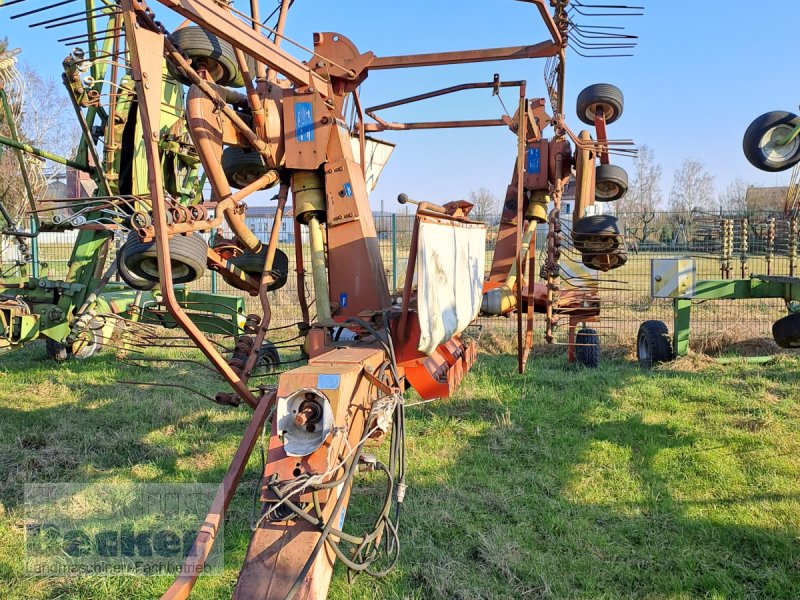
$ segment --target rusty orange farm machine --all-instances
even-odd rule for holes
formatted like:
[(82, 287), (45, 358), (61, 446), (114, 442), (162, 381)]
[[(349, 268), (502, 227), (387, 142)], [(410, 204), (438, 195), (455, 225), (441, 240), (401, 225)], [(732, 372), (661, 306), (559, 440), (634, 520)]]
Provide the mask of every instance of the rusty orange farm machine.
[[(571, 338), (577, 325), (598, 319), (601, 289), (594, 275), (567, 277), (572, 289), (560, 293), (562, 234), (560, 207), (565, 188), (575, 177), (576, 207), (570, 245), (590, 272), (607, 272), (625, 263), (624, 247), (614, 218), (594, 213), (595, 201), (619, 199), (627, 187), (627, 175), (608, 160), (613, 153), (630, 153), (630, 142), (609, 140), (605, 130), (622, 112), (622, 92), (606, 84), (588, 88), (579, 99), (579, 117), (597, 132), (572, 133), (564, 118), (565, 57), (569, 46), (581, 53), (607, 53), (630, 48), (632, 37), (579, 27), (572, 18), (604, 8), (570, 0), (527, 0), (546, 27), (548, 40), (525, 46), (382, 57), (364, 52), (340, 32), (316, 32), (304, 61), (289, 54), (284, 29), (292, 0), (281, 1), (274, 28), (265, 25), (255, 0), (246, 14), (227, 2), (211, 0), (158, 0), (186, 20), (170, 33), (143, 0), (122, 0), (91, 7), (90, 21), (100, 12), (111, 19), (107, 38), (126, 41), (105, 54), (131, 77), (123, 99), (136, 105), (135, 129), (111, 132), (140, 136), (147, 167), (141, 172), (130, 224), (132, 232), (120, 254), (120, 269), (128, 279), (159, 283), (164, 309), (232, 388), (214, 398), (223, 405), (249, 405), (253, 415), (181, 573), (162, 598), (173, 600), (188, 597), (207, 558), (247, 462), (263, 430), (268, 432), (268, 451), (260, 487), (261, 510), (233, 596), (242, 599), (326, 598), (335, 561), (343, 562), (353, 574), (384, 575), (395, 564), (400, 548), (398, 517), (406, 492), (404, 456), (404, 391), (410, 386), (424, 399), (449, 398), (474, 363), (477, 345), (462, 334), (478, 315), (517, 315), (519, 370), (524, 371), (533, 342), (534, 313), (546, 313), (548, 342), (561, 316), (568, 320)], [(372, 132), (491, 126), (508, 127), (516, 138), (517, 157), (504, 205), (490, 273), (485, 278), (486, 225), (470, 219), (472, 205), (461, 200), (440, 204), (400, 199), (417, 205), (406, 278), (402, 290), (390, 293), (368, 197)], [(547, 59), (546, 80), (549, 99), (527, 97), (527, 82), (501, 80), (461, 85), (371, 107), (362, 106), (359, 90), (371, 71), (521, 59)], [(271, 330), (270, 292), (287, 283), (288, 259), (278, 247), (279, 230), (291, 198), (295, 227), (296, 268), (307, 364), (281, 373), (276, 387), (255, 386), (250, 381)], [(194, 279), (199, 267), (217, 271), (228, 283), (258, 299), (261, 314), (251, 316), (231, 358), (188, 317), (173, 284)], [(483, 120), (397, 123), (380, 118), (379, 111), (470, 89), (518, 91), (515, 114)], [(366, 470), (384, 473), (388, 489), (370, 532), (348, 533), (344, 526), (354, 478)], [(177, 193), (165, 155), (179, 143), (189, 143), (211, 189), (211, 199)], [(261, 242), (247, 226), (245, 199), (255, 192), (277, 187), (275, 224), (267, 242)], [(187, 86), (182, 123), (190, 140), (176, 140), (173, 127), (164, 128), (163, 94), (177, 82)], [(547, 253), (537, 257), (535, 235), (540, 223), (548, 223)], [(226, 222), (234, 237), (207, 241), (201, 236)], [(310, 258), (313, 302), (306, 298), (304, 258)], [(90, 58), (103, 58), (96, 43), (105, 33), (90, 31)], [(366, 449), (382, 442), (390, 446), (383, 463)], [(594, 345), (587, 333), (572, 342), (571, 349)], [(535, 283), (541, 261), (545, 283)]]

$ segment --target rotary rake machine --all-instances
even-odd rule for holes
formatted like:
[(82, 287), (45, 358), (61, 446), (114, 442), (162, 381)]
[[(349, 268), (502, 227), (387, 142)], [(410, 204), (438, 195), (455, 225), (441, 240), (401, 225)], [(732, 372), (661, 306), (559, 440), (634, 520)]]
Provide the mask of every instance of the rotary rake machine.
[[(588, 87), (577, 98), (578, 119), (596, 129), (595, 138), (587, 130), (575, 135), (565, 123), (564, 110), (566, 52), (569, 47), (584, 57), (617, 57), (636, 46), (636, 37), (621, 32), (619, 27), (580, 25), (576, 19), (591, 17), (625, 17), (641, 15), (641, 7), (595, 5), (581, 2), (554, 1), (552, 16), (543, 10), (542, 17), (553, 39), (533, 47), (512, 49), (501, 58), (547, 58), (545, 76), (552, 116), (546, 110), (547, 98), (526, 98), (526, 81), (502, 81), (496, 74), (492, 82), (467, 83), (367, 108), (364, 112), (373, 122), (356, 125), (359, 132), (405, 131), (475, 127), (507, 126), (517, 137), (518, 155), (504, 202), (491, 268), (484, 283), (481, 313), (485, 316), (517, 316), (518, 371), (523, 372), (533, 343), (534, 313), (546, 314), (546, 342), (555, 343), (560, 319), (567, 320), (569, 359), (596, 368), (599, 358), (599, 332), (579, 326), (599, 321), (603, 291), (612, 291), (624, 281), (601, 281), (599, 276), (624, 266), (628, 258), (615, 216), (601, 214), (595, 203), (610, 203), (623, 197), (629, 188), (626, 170), (610, 162), (611, 155), (635, 156), (631, 140), (609, 140), (606, 127), (621, 118), (624, 106), (623, 92), (613, 85), (599, 84)], [(507, 87), (519, 89), (519, 105), (513, 117), (507, 113), (498, 119), (402, 123), (386, 121), (378, 112), (468, 90), (489, 89), (498, 97)], [(542, 258), (541, 278), (546, 282), (537, 284), (536, 225), (548, 224), (546, 252)], [(561, 201), (569, 185), (576, 187), (572, 226), (562, 222)], [(406, 59), (404, 67), (449, 63), (448, 56)], [(415, 242), (414, 238), (406, 281), (414, 276)], [(428, 212), (430, 203), (413, 202)], [(410, 201), (403, 193), (398, 200), (404, 204)], [(551, 138), (544, 134), (552, 126)]]
[[(552, 38), (534, 46), (385, 57), (360, 52), (346, 36), (331, 32), (315, 33), (311, 59), (302, 63), (281, 47), (289, 0), (282, 2), (275, 29), (263, 25), (254, 2), (249, 16), (224, 3), (203, 0), (161, 1), (190, 22), (169, 34), (145, 2), (125, 0), (120, 4), (148, 160), (151, 219), (136, 230), (140, 243), (155, 245), (159, 278), (167, 309), (233, 388), (229, 403), (245, 402), (254, 409), (253, 417), (183, 570), (164, 598), (184, 598), (191, 592), (258, 435), (269, 419), (269, 447), (260, 490), (263, 506), (233, 595), (240, 598), (318, 598), (326, 596), (335, 560), (345, 563), (352, 573), (385, 574), (399, 554), (398, 515), (405, 495), (403, 390), (410, 385), (425, 399), (449, 397), (475, 360), (475, 346), (459, 335), (478, 314), (483, 297), (485, 225), (469, 220), (469, 203), (418, 203), (408, 273), (402, 294), (390, 295), (367, 194), (367, 131), (476, 125), (421, 124), (366, 123), (358, 91), (370, 71), (522, 58), (564, 57), (570, 25), (566, 2), (557, 2), (555, 19), (543, 0), (533, 0)], [(176, 77), (188, 84), (186, 111), (188, 130), (211, 187), (217, 218), (225, 217), (244, 254), (262, 261), (257, 278), (241, 274), (245, 286), (254, 285), (262, 304), (262, 316), (238, 364), (229, 363), (189, 320), (171, 294), (173, 278), (184, 262), (183, 240), (219, 224), (208, 218), (170, 219), (159, 154), (159, 108), (164, 57)], [(307, 228), (316, 317), (306, 322), (308, 364), (281, 374), (276, 389), (251, 389), (248, 382), (258, 349), (270, 328), (269, 288), (276, 283), (277, 232), (291, 190), (295, 221)], [(512, 126), (518, 137), (518, 181), (524, 183), (526, 158), (552, 147), (553, 178), (548, 170), (538, 187), (563, 186), (571, 165), (562, 121), (526, 101), (524, 82), (503, 83), (498, 80), (480, 87), (516, 87), (521, 91), (518, 114), (489, 124)], [(387, 493), (372, 530), (358, 536), (343, 530), (355, 474), (379, 470), (387, 479)], [(275, 226), (267, 245), (258, 241), (243, 221), (244, 199), (252, 192), (278, 185)], [(525, 185), (517, 185), (515, 265), (522, 274)], [(388, 438), (390, 447), (386, 463), (366, 453), (366, 446)], [(606, 155), (610, 143), (601, 136), (601, 141), (581, 140), (582, 151)], [(558, 141), (543, 143), (539, 132), (545, 121), (558, 123)], [(206, 248), (209, 265), (231, 265), (213, 248)], [(593, 122), (603, 124), (606, 106), (595, 97)], [(298, 267), (305, 251), (299, 234), (295, 238)], [(353, 106), (357, 122), (349, 124), (344, 115), (346, 107)], [(245, 93), (230, 90), (241, 75)], [(305, 302), (304, 285), (298, 285), (300, 305)]]
[[(544, 72), (552, 116), (546, 112), (546, 99), (531, 99), (524, 106), (528, 128), (525, 137), (520, 136), (518, 157), (505, 198), (491, 268), (484, 286), (483, 314), (493, 316), (517, 314), (518, 368), (523, 373), (532, 344), (535, 312), (545, 314), (545, 342), (555, 345), (561, 321), (566, 321), (569, 362), (577, 360), (587, 367), (599, 366), (599, 333), (585, 325), (599, 321), (604, 291), (612, 291), (625, 282), (614, 280), (601, 281), (601, 275), (622, 267), (628, 261), (623, 239), (615, 216), (603, 214), (599, 207), (622, 198), (628, 191), (627, 171), (611, 162), (611, 155), (635, 156), (632, 140), (609, 140), (606, 127), (620, 119), (624, 106), (623, 92), (611, 84), (595, 84), (580, 92), (577, 101), (578, 119), (596, 129), (594, 138), (588, 130), (575, 134), (565, 122), (564, 99), (567, 46), (584, 57), (607, 57), (628, 56), (615, 52), (633, 49), (636, 37), (622, 33), (607, 34), (609, 29), (618, 31), (623, 28), (603, 26), (593, 27), (578, 25), (576, 17), (624, 17), (641, 15), (641, 7), (594, 5), (578, 2), (555, 2), (554, 20), (561, 34), (563, 49), (549, 58)], [(546, 240), (537, 273), (536, 237), (539, 224), (547, 224)], [(562, 201), (571, 186), (575, 198), (570, 220), (563, 220)], [(543, 134), (550, 125), (554, 129), (549, 139)], [(535, 282), (538, 273), (543, 282)]]
[[(187, 21), (170, 33), (143, 0), (124, 0), (92, 9), (113, 19), (107, 31), (93, 30), (88, 42), (124, 33), (127, 51), (108, 54), (129, 76), (136, 154), (145, 157), (146, 168), (135, 173), (144, 190), (131, 194), (137, 203), (127, 219), (132, 232), (118, 258), (123, 277), (159, 284), (165, 315), (180, 327), (233, 389), (214, 398), (228, 405), (249, 404), (254, 414), (179, 576), (163, 598), (188, 598), (208, 555), (258, 436), (269, 427), (269, 446), (260, 489), (262, 507), (235, 590), (235, 598), (325, 598), (337, 559), (354, 574), (384, 575), (399, 555), (398, 518), (406, 490), (404, 470), (404, 389), (412, 386), (424, 400), (449, 397), (474, 363), (477, 347), (460, 334), (479, 313), (486, 293), (497, 293), (505, 303), (497, 313), (518, 312), (521, 371), (532, 343), (532, 317), (538, 288), (532, 284), (536, 263), (531, 241), (550, 194), (555, 202), (549, 241), (559, 249), (558, 201), (576, 162), (588, 206), (594, 193), (596, 159), (611, 154), (603, 128), (614, 106), (597, 95), (589, 105), (599, 140), (573, 135), (563, 122), (564, 55), (570, 44), (595, 50), (627, 47), (628, 42), (581, 41), (587, 31), (574, 24), (570, 12), (598, 10), (580, 2), (554, 1), (531, 0), (550, 34), (546, 41), (528, 46), (382, 57), (360, 52), (347, 37), (330, 31), (315, 34), (304, 62), (285, 51), (284, 27), (292, 0), (281, 1), (274, 28), (265, 25), (254, 0), (248, 14), (217, 0), (158, 0)], [(471, 220), (469, 202), (418, 203), (408, 272), (402, 293), (390, 294), (368, 198), (368, 181), (376, 144), (366, 133), (388, 130), (503, 125), (517, 134), (518, 156), (502, 229), (503, 249), (496, 257), (489, 283), (484, 282), (486, 225)], [(364, 110), (358, 91), (371, 70), (551, 57), (553, 116), (546, 114), (543, 100), (527, 100), (524, 81), (471, 84), (459, 87), (519, 90), (517, 114), (490, 121), (395, 124), (375, 116), (378, 109), (459, 91), (453, 88)], [(278, 247), (279, 231), (291, 192), (293, 207), (299, 300), (308, 364), (279, 374), (277, 387), (252, 386), (250, 379), (271, 326), (270, 292), (286, 282), (288, 260)], [(261, 313), (248, 319), (248, 334), (240, 337), (232, 360), (190, 318), (173, 285), (193, 277), (203, 264), (260, 301)], [(187, 85), (183, 122), (212, 194), (208, 204), (172, 185), (174, 161), (167, 154), (187, 141), (175, 139), (177, 124), (164, 116), (162, 104), (174, 81)], [(357, 535), (344, 530), (355, 475), (373, 470), (386, 476), (386, 495), (371, 530)], [(246, 197), (277, 185), (277, 207), (269, 242), (263, 243), (246, 227)], [(225, 220), (234, 238), (212, 240), (210, 245), (198, 234), (219, 228)], [(310, 257), (314, 302), (307, 301), (303, 256)], [(555, 314), (557, 288), (549, 284), (544, 305)], [(366, 448), (386, 441), (388, 459), (380, 460)], [(620, 254), (597, 242), (606, 232), (585, 232), (609, 256)], [(542, 129), (554, 125), (554, 139), (544, 140)], [(567, 139), (572, 139), (580, 150), (575, 159)], [(102, 60), (96, 47), (91, 60)], [(586, 309), (583, 297), (573, 303)], [(588, 257), (595, 246), (584, 245)]]

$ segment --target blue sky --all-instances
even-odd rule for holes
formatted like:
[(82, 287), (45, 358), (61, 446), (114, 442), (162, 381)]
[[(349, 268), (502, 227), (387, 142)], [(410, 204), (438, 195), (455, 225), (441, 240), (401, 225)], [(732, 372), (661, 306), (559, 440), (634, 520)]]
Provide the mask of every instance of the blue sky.
[[(797, 111), (800, 95), (791, 75), (797, 52), (795, 17), (799, 13), (797, 0), (749, 1), (637, 0), (646, 7), (644, 17), (583, 20), (586, 24), (625, 25), (641, 39), (633, 58), (587, 59), (570, 52), (567, 67), (567, 117), (574, 130), (581, 127), (574, 110), (576, 95), (587, 85), (604, 81), (619, 86), (626, 95), (625, 115), (609, 130), (612, 138), (630, 138), (651, 147), (664, 170), (663, 191), (668, 194), (674, 169), (689, 156), (704, 161), (720, 192), (736, 177), (761, 185), (786, 184), (789, 174), (766, 174), (751, 167), (743, 157), (740, 139), (754, 117), (771, 110)], [(382, 2), (297, 0), (290, 16), (287, 35), (310, 47), (313, 31), (337, 31), (351, 38), (360, 50), (386, 55), (527, 44), (547, 38), (534, 6), (509, 0), (487, 2), (425, 1)], [(396, 208), (397, 193), (439, 202), (462, 198), (480, 186), (502, 197), (512, 172), (516, 149), (514, 136), (505, 128), (421, 132), (394, 132), (382, 137), (399, 145), (371, 199), (374, 207), (383, 199), (387, 210)], [(545, 96), (543, 59), (394, 71), (375, 71), (366, 81), (361, 92), (367, 106), (464, 82), (489, 81), (496, 72), (505, 80), (528, 79), (529, 96)], [(23, 48), (23, 59), (46, 74), (58, 75), (66, 48), (36, 30), (9, 19), (9, 15), (44, 4), (43, 0), (32, 0), (0, 11), (0, 35), (8, 37), (12, 46)], [(453, 118), (494, 118), (502, 115), (502, 106), (486, 91), (466, 93), (384, 113), (396, 121)], [(170, 27), (178, 21), (164, 6), (152, 4), (157, 16)], [(47, 17), (79, 10), (69, 5), (46, 13)], [(506, 94), (506, 104), (513, 112), (514, 92)], [(630, 160), (618, 159), (618, 163), (632, 171)], [(271, 9), (274, 2), (262, 2), (262, 11)]]

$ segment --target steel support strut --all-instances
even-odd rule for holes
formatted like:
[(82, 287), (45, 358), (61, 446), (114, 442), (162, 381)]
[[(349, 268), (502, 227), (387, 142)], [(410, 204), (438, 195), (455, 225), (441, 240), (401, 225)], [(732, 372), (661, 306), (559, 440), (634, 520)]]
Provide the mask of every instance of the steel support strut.
[(139, 25), (132, 0), (122, 0), (123, 18), (130, 54), (131, 66), (136, 89), (146, 154), (148, 163), (148, 181), (150, 189), (158, 264), (160, 275), (160, 286), (165, 306), (176, 321), (235, 390), (236, 394), (252, 407), (257, 405), (258, 401), (245, 384), (182, 309), (174, 293), (163, 184), (158, 147), (161, 109), (160, 105), (164, 40), (163, 35)]

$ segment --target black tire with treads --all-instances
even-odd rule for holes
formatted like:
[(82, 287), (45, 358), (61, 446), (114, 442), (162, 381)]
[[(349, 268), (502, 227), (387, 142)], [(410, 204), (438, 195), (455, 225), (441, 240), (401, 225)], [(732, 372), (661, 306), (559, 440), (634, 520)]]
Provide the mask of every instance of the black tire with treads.
[(65, 362), (71, 357), (71, 353), (65, 345), (46, 337), (45, 342), (46, 350), (48, 358), (57, 362)]
[[(244, 81), (243, 74), (239, 68), (234, 49), (228, 42), (196, 26), (189, 26), (177, 30), (172, 33), (172, 40), (194, 63), (204, 59), (210, 59), (219, 68), (219, 72), (210, 73), (218, 85), (236, 87), (244, 87)], [(168, 70), (176, 80), (186, 85), (191, 85), (191, 81), (186, 78), (171, 61), (167, 61)], [(246, 58), (251, 75), (255, 76), (255, 61), (246, 54)], [(195, 64), (191, 64), (194, 69)]]
[(594, 125), (594, 119), (597, 105), (602, 105), (604, 109), (607, 124), (611, 124), (618, 120), (622, 115), (624, 108), (624, 96), (621, 90), (616, 86), (609, 84), (595, 84), (584, 89), (579, 95), (577, 101), (577, 113), (580, 120), (588, 125)]
[(607, 164), (601, 164), (596, 167), (595, 201), (600, 202), (612, 202), (620, 199), (627, 194), (629, 187), (629, 180), (627, 172), (621, 167), (617, 165)]
[(648, 369), (652, 368), (656, 364), (671, 361), (673, 357), (672, 343), (669, 336), (669, 331), (666, 324), (661, 321), (655, 320), (650, 320), (642, 323), (637, 334), (637, 357), (640, 367)]
[(800, 348), (800, 313), (789, 315), (780, 319), (773, 324), (772, 331), (775, 342), (782, 348), (791, 348), (795, 349)]
[(624, 241), (620, 233), (616, 217), (609, 215), (593, 215), (577, 220), (573, 226), (573, 240), (576, 250), (581, 253), (590, 254), (598, 252), (612, 252), (621, 246)]
[(743, 139), (743, 150), (746, 158), (752, 165), (761, 170), (769, 172), (778, 172), (786, 170), (800, 162), (800, 137), (796, 137), (787, 146), (777, 146), (773, 142), (780, 137), (789, 135), (794, 129), (793, 121), (798, 118), (795, 114), (783, 111), (773, 111), (760, 116), (748, 127)]
[(131, 232), (126, 241), (120, 249), (116, 258), (118, 272), (122, 280), (132, 289), (146, 291), (152, 290), (157, 284), (155, 282), (138, 276), (129, 270), (125, 262), (125, 255), (135, 243), (141, 244), (138, 236), (135, 232)]
[(221, 159), (221, 166), (229, 185), (235, 189), (241, 189), (254, 182), (260, 177), (270, 171), (264, 164), (260, 154), (254, 151), (248, 151), (236, 146), (228, 146), (224, 148)]
[[(230, 259), (231, 263), (252, 277), (260, 280), (268, 246), (264, 245), (258, 254), (247, 252), (234, 258)], [(282, 250), (277, 249), (274, 257), (272, 271), (275, 276), (275, 281), (268, 286), (268, 291), (275, 291), (285, 286), (288, 278), (288, 266), (289, 262), (288, 257)], [(231, 285), (239, 289), (234, 280), (225, 279)]]
[[(174, 284), (189, 283), (202, 277), (206, 270), (208, 246), (202, 236), (194, 233), (187, 236), (178, 235), (169, 239), (169, 245)], [(155, 282), (159, 282), (159, 273), (157, 265), (157, 251), (154, 243), (140, 241), (137, 236), (135, 241), (129, 240), (130, 245), (122, 255), (122, 259), (125, 264), (125, 268), (139, 278)]]
[(600, 353), (599, 334), (595, 329), (583, 328), (577, 334), (575, 340), (576, 344), (575, 351), (575, 356), (578, 362), (583, 366), (589, 368), (598, 368), (600, 360)]

